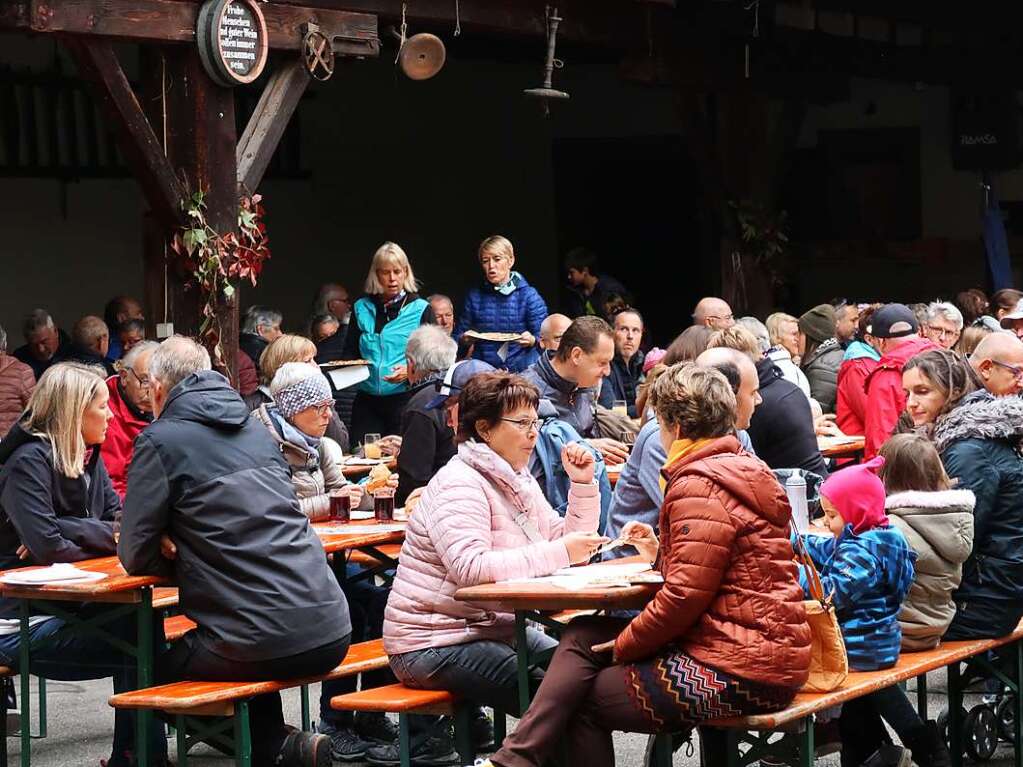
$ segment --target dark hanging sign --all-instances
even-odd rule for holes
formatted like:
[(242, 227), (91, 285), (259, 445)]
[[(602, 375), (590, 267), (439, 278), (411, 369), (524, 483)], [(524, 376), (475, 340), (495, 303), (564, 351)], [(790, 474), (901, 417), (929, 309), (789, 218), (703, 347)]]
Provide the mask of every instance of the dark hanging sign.
[(268, 38), (265, 20), (256, 0), (206, 0), (198, 15), (197, 39), (200, 57), (207, 72), (219, 84), (226, 87), (250, 83), (257, 79), (265, 67), (268, 51)]

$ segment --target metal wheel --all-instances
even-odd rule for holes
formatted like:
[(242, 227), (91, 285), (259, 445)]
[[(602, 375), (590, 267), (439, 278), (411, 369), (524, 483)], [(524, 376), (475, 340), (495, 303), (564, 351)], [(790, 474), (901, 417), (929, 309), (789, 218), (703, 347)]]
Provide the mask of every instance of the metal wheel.
[(963, 722), (964, 742), (966, 756), (976, 761), (989, 761), (994, 755), (998, 745), (999, 737), (999, 723), (994, 711), (988, 704), (979, 704), (970, 709)]

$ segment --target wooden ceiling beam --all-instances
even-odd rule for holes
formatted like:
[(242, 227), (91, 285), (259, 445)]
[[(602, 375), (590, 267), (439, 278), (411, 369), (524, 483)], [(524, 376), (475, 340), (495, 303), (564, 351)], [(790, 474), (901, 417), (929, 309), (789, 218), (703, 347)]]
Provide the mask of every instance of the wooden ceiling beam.
[[(0, 30), (5, 28), (40, 33), (91, 35), (133, 42), (194, 43), (199, 3), (179, 0), (134, 0), (122, 3), (112, 3), (107, 0), (19, 0), (0, 9)], [(311, 22), (317, 24), (322, 32), (334, 41), (334, 52), (339, 55), (374, 56), (379, 53), (376, 16), (336, 9), (260, 3), (267, 25), (270, 48), (282, 50), (300, 50), (303, 35), (302, 26)]]

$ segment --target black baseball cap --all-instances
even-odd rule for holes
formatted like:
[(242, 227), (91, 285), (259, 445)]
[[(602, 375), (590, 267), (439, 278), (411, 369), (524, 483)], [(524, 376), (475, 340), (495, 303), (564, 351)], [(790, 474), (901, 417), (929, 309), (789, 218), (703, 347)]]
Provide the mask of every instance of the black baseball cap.
[(897, 303), (891, 303), (883, 306), (876, 311), (871, 318), (871, 323), (866, 329), (868, 334), (881, 339), (904, 337), (915, 334), (919, 331), (919, 325), (913, 311), (903, 304)]

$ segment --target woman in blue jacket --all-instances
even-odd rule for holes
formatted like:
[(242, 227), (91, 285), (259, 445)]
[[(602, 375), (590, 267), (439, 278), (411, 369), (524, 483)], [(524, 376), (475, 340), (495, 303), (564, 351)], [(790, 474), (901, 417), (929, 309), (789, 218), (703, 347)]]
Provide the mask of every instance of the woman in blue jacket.
[(478, 254), (485, 280), (484, 284), (470, 289), (453, 335), (458, 341), (468, 329), (483, 333), (522, 333), (518, 340), (507, 342), (473, 339), (474, 351), (473, 356), (498, 368), (521, 373), (538, 359), (537, 345), (541, 325), (548, 313), (544, 300), (519, 272), (513, 271), (515, 260), (512, 242), (500, 235), (487, 238), (481, 243)]
[(428, 302), (416, 293), (418, 285), (405, 251), (395, 243), (385, 242), (374, 255), (364, 287), (366, 295), (355, 302), (342, 357), (346, 359), (363, 359), (369, 362), (369, 378), (359, 384), (352, 410), (351, 444), (361, 443), (366, 433), (400, 434), (400, 416), (410, 395), (407, 376), (405, 350), (409, 335), (420, 325), (432, 322), (433, 312)]

